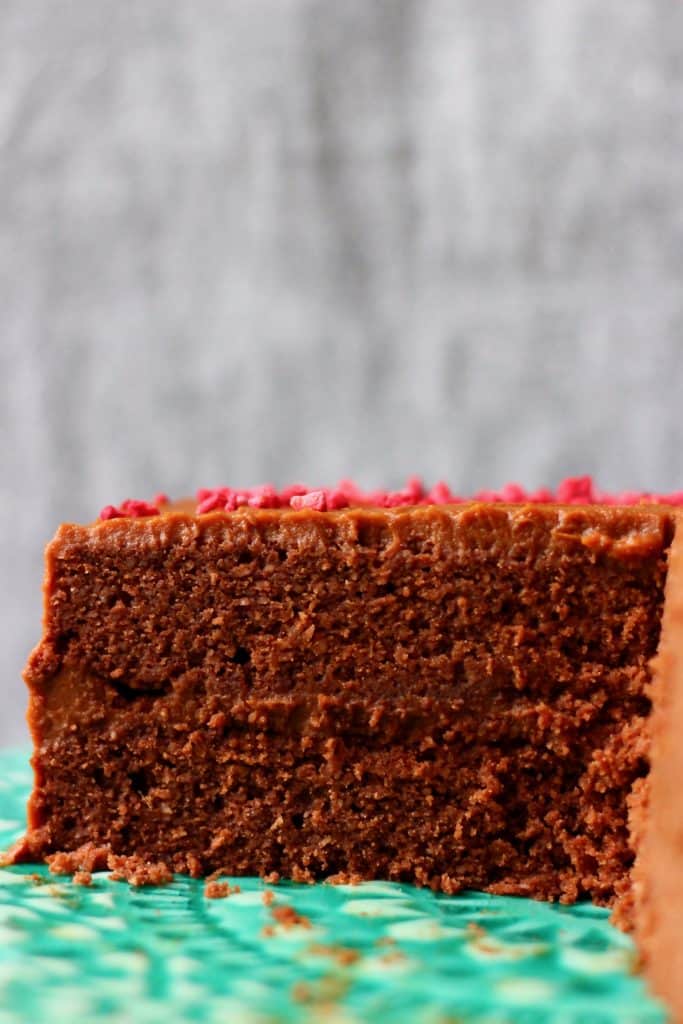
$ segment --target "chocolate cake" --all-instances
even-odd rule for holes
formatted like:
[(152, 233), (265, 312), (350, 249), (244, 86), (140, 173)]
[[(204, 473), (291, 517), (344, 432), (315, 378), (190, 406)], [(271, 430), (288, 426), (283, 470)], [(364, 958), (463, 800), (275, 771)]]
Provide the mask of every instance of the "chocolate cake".
[[(439, 484), (426, 494), (413, 479), (403, 492), (363, 494), (346, 481), (334, 490), (219, 489), (199, 492), (197, 502), (130, 502), (104, 509), (95, 524), (61, 526), (46, 553), (44, 635), (27, 666), (35, 776), (27, 835), (12, 856), (90, 871), (102, 858), (130, 868), (135, 881), (169, 872), (257, 874), (308, 880), (333, 877), (408, 881), (453, 894), (464, 888), (569, 902), (585, 897), (616, 908), (623, 924), (634, 914), (643, 949), (662, 966), (676, 938), (669, 900), (682, 904), (683, 827), (671, 765), (683, 766), (676, 722), (683, 726), (683, 660), (676, 639), (683, 620), (683, 601), (678, 592), (683, 562), (676, 509), (682, 496), (598, 495), (585, 478), (530, 495), (515, 486), (464, 501)], [(657, 686), (651, 690), (651, 662), (657, 651), (665, 612)], [(658, 989), (673, 998), (666, 970), (652, 970)], [(654, 723), (652, 790), (648, 806), (650, 720)]]

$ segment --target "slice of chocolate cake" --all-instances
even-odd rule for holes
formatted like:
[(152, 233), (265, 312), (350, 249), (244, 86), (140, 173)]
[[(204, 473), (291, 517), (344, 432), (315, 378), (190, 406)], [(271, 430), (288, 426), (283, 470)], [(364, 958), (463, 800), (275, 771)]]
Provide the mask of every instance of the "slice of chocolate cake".
[[(451, 893), (467, 888), (571, 902), (583, 896), (629, 913), (636, 837), (645, 832), (635, 913), (649, 919), (646, 947), (666, 912), (666, 896), (648, 884), (650, 865), (661, 865), (665, 840), (680, 854), (681, 824), (651, 828), (645, 802), (649, 752), (650, 662), (658, 648), (665, 591), (667, 629), (681, 628), (674, 581), (667, 579), (667, 554), (677, 529), (677, 512), (651, 496), (637, 505), (596, 504), (586, 481), (569, 481), (558, 494), (525, 495), (519, 488), (463, 503), (441, 485), (424, 495), (414, 480), (402, 493), (363, 495), (346, 483), (334, 490), (201, 491), (198, 505), (133, 502), (103, 510), (101, 520), (88, 526), (62, 525), (46, 552), (44, 636), (27, 665), (35, 776), (27, 836), (14, 856), (32, 860), (85, 849), (90, 864), (101, 854), (156, 865), (199, 876), (221, 868), (231, 874), (277, 874), (302, 881), (333, 876), (409, 881)], [(671, 811), (667, 714), (658, 711), (653, 806), (663, 821)], [(678, 671), (677, 648), (664, 642), (660, 661), (670, 682)], [(673, 704), (680, 688), (657, 689)]]

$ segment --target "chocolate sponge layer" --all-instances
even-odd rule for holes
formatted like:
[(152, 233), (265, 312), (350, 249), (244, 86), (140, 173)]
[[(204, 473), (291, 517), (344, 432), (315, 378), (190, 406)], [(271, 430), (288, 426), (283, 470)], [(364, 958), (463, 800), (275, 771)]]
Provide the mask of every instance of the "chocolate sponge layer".
[(196, 517), (173, 509), (163, 516), (62, 527), (47, 552), (45, 633), (27, 668), (36, 783), (30, 806), (26, 856), (42, 856), (92, 843), (201, 875), (215, 869), (314, 878), (337, 874), (406, 880), (452, 892), (464, 887), (570, 901), (584, 894), (603, 904), (627, 893), (633, 854), (628, 821), (630, 797), (647, 771), (648, 663), (657, 647), (673, 515), (661, 508), (472, 505), (327, 512), (245, 509)]

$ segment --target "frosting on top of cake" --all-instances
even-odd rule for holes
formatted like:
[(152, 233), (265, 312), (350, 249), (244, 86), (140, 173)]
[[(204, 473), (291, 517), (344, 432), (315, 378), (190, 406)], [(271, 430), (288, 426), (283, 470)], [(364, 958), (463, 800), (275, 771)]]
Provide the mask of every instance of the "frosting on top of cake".
[[(427, 489), (419, 477), (411, 476), (401, 490), (378, 490), (364, 491), (351, 480), (341, 480), (336, 487), (310, 488), (301, 484), (294, 484), (279, 490), (270, 484), (249, 488), (237, 488), (226, 486), (197, 490), (195, 512), (199, 515), (214, 511), (233, 511), (242, 507), (265, 509), (292, 508), (325, 512), (352, 506), (386, 508), (403, 506), (459, 504), (475, 501), (514, 504), (534, 503), (626, 505), (643, 504), (659, 504), (683, 506), (683, 491), (664, 494), (644, 491), (606, 492), (599, 489), (590, 476), (572, 477), (562, 480), (555, 490), (544, 488), (528, 491), (516, 483), (508, 483), (499, 490), (481, 490), (469, 496), (456, 495), (442, 480)], [(117, 506), (107, 505), (100, 511), (99, 520), (156, 516), (170, 500), (165, 494), (158, 494), (150, 501), (127, 499)]]

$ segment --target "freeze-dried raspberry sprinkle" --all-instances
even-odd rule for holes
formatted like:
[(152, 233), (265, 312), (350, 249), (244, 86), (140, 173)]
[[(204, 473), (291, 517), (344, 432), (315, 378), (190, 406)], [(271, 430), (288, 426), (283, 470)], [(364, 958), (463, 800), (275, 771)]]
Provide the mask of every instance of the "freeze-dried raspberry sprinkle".
[(290, 506), (295, 509), (302, 509), (306, 508), (318, 511), (327, 511), (328, 509), (326, 494), (323, 490), (314, 490), (302, 495), (293, 495), (290, 500)]
[[(470, 501), (514, 503), (544, 503), (629, 505), (641, 503), (656, 504), (683, 505), (683, 491), (666, 494), (627, 491), (613, 494), (598, 490), (590, 476), (568, 478), (561, 482), (554, 492), (546, 487), (528, 491), (516, 483), (508, 483), (499, 490), (482, 490), (469, 497), (454, 494), (445, 482), (439, 481), (427, 491), (419, 477), (411, 477), (403, 488), (395, 491), (383, 490), (364, 491), (353, 481), (344, 479), (334, 488), (320, 488), (310, 489), (301, 484), (294, 484), (278, 492), (272, 487), (255, 488), (250, 491), (237, 491), (227, 487), (198, 491), (197, 513), (218, 509), (229, 510), (245, 504), (256, 507), (307, 509), (327, 511), (350, 506), (381, 507), (386, 508), (413, 505), (454, 504)], [(267, 493), (268, 505), (262, 498)]]
[(112, 505), (107, 505), (99, 512), (99, 519), (104, 521), (110, 519), (122, 517), (124, 514), (116, 507)]
[(100, 513), (99, 518), (103, 520), (118, 518), (139, 518), (159, 515), (159, 509), (156, 503), (131, 499), (125, 499), (118, 507), (110, 505), (104, 507)]
[[(683, 491), (664, 494), (643, 491), (605, 492), (598, 488), (590, 476), (563, 479), (554, 491), (544, 487), (528, 491), (516, 483), (508, 483), (499, 490), (481, 490), (468, 497), (456, 494), (442, 481), (437, 482), (427, 491), (419, 477), (410, 477), (401, 490), (378, 490), (364, 491), (351, 480), (341, 480), (335, 488), (310, 488), (302, 484), (293, 484), (279, 491), (271, 484), (250, 488), (233, 488), (226, 486), (210, 489), (200, 489), (196, 496), (196, 514), (203, 514), (215, 511), (232, 511), (244, 507), (267, 509), (286, 508), (324, 512), (354, 506), (389, 508), (403, 506), (456, 504), (472, 501), (514, 504), (535, 503), (626, 505), (647, 504), (683, 505)], [(118, 507), (109, 505), (101, 510), (100, 519), (104, 520), (121, 517), (138, 517), (159, 515), (159, 505), (169, 503), (166, 495), (157, 495), (153, 502), (126, 500)]]

